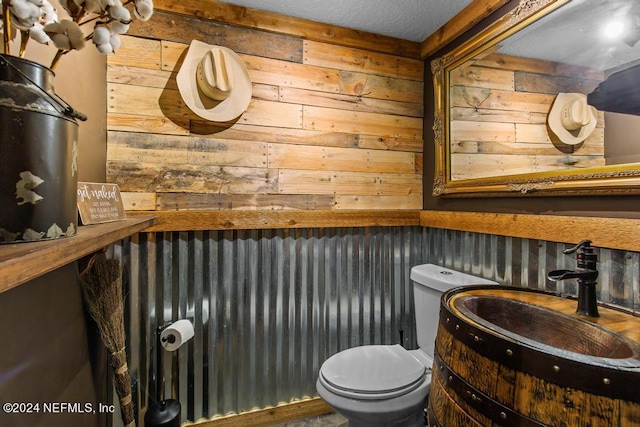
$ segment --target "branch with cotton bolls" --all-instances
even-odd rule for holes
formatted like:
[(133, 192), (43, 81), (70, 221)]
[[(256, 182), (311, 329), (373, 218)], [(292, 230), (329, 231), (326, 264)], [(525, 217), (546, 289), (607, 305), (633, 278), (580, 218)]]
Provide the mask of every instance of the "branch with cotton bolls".
[[(19, 31), (21, 37), (19, 56), (24, 57), (28, 41), (32, 39), (41, 44), (52, 45), (58, 49), (49, 68), (54, 69), (63, 55), (73, 50), (81, 50), (87, 41), (92, 40), (98, 51), (104, 54), (113, 54), (120, 45), (120, 35), (125, 34), (133, 21), (128, 5), (133, 5), (133, 14), (138, 20), (147, 21), (153, 14), (153, 0), (59, 0), (60, 5), (65, 9), (71, 19), (59, 19), (56, 11), (48, 0), (2, 0), (2, 28), (5, 54), (10, 54), (10, 41), (16, 38)], [(81, 27), (94, 23), (93, 32), (85, 36)]]

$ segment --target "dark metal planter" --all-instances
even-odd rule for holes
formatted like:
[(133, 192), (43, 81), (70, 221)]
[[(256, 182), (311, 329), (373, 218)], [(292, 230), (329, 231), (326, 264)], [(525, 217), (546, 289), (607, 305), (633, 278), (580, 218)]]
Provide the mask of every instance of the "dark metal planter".
[(55, 95), (52, 70), (39, 64), (13, 56), (0, 55), (0, 243), (36, 241), (76, 235), (77, 225), (77, 177), (78, 125), (76, 119), (87, 119), (82, 114), (78, 113)]

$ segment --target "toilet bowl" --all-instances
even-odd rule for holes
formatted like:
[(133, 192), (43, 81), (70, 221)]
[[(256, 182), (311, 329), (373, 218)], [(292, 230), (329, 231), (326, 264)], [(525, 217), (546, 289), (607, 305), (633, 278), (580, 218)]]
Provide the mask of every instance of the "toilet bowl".
[(423, 409), (430, 387), (431, 373), (427, 366), (431, 366), (432, 360), (424, 354), (418, 356), (413, 354), (421, 350), (408, 351), (399, 345), (369, 345), (345, 350), (328, 359), (322, 366), (316, 386), (318, 393), (326, 402), (349, 420), (349, 426), (404, 426), (421, 425), (423, 420)]
[(326, 360), (321, 366), (316, 384), (317, 392), (324, 401), (348, 419), (350, 427), (403, 426), (424, 426), (424, 411), (431, 383), (431, 367), (438, 321), (440, 298), (443, 293), (456, 287), (474, 284), (498, 284), (491, 281), (431, 264), (413, 266), (410, 277), (413, 283), (416, 318), (416, 327), (419, 349), (407, 350), (399, 345), (369, 345), (350, 348), (335, 354)]

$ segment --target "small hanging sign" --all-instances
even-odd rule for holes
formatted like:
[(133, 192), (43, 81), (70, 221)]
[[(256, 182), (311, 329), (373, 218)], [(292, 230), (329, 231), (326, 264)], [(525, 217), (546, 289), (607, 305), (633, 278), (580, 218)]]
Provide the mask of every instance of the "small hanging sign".
[(84, 225), (108, 222), (120, 220), (126, 218), (118, 184), (101, 183), (78, 182), (77, 204), (81, 220)]

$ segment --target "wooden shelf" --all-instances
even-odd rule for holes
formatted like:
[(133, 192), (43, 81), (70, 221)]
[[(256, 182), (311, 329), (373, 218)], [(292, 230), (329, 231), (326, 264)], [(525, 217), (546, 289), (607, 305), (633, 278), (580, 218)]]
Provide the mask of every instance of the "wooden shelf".
[(156, 222), (156, 216), (136, 216), (113, 222), (78, 227), (78, 232), (76, 236), (38, 242), (31, 242), (0, 245), (0, 293), (19, 285), (101, 249), (114, 242), (148, 228)]

